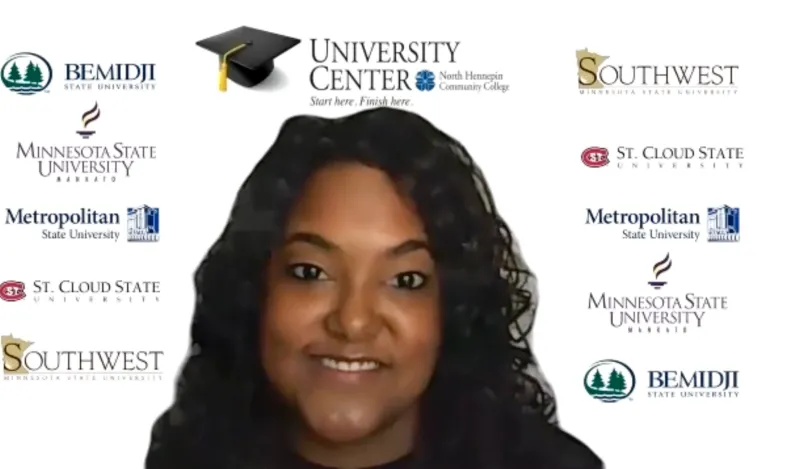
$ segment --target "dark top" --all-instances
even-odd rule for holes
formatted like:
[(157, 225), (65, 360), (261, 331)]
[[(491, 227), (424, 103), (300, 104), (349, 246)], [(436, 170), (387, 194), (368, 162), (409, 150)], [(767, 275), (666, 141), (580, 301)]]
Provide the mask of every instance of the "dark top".
[[(584, 444), (558, 427), (548, 424), (542, 424), (537, 428), (529, 428), (536, 431), (536, 439), (531, 441), (530, 447), (510, 458), (507, 468), (488, 467), (484, 469), (604, 469), (604, 465), (600, 458)], [(378, 466), (362, 469), (420, 469), (420, 465), (410, 455), (395, 461)], [(336, 469), (311, 463), (293, 455), (283, 469)], [(459, 467), (426, 467), (422, 469), (462, 469)]]
[[(382, 465), (363, 469), (411, 469), (411, 458), (408, 456), (395, 461)], [(301, 459), (295, 456), (291, 466), (285, 469), (336, 469), (328, 467), (317, 465)]]

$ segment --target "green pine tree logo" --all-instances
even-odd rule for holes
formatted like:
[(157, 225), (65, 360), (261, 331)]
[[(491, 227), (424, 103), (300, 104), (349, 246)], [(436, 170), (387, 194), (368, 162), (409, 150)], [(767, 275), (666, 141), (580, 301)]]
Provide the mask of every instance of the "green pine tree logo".
[(42, 91), (49, 86), (52, 76), (52, 70), (49, 64), (44, 58), (32, 53), (23, 53), (14, 55), (5, 63), (0, 71), (0, 79), (5, 87), (12, 91), (22, 95), (31, 95)]
[(43, 79), (42, 73), (40, 67), (32, 62), (29, 62), (26, 68), (24, 79), (27, 84), (31, 84), (36, 86), (40, 85)]
[(22, 79), (19, 69), (16, 63), (17, 62), (13, 62), (7, 78), (11, 83), (16, 84)]
[(631, 395), (635, 386), (635, 377), (631, 369), (623, 363), (615, 360), (604, 360), (593, 365), (586, 375), (584, 381), (584, 386), (587, 393), (596, 399), (605, 402), (616, 402), (626, 398)]

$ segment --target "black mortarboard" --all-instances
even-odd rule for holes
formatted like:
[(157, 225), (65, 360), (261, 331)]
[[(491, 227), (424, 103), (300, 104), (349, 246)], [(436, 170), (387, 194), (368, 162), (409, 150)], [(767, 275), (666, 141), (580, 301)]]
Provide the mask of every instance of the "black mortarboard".
[(240, 85), (246, 87), (252, 87), (264, 81), (274, 69), (274, 59), (300, 43), (301, 40), (244, 26), (198, 41), (197, 45), (218, 55), (220, 59), (220, 72), (219, 83), (220, 91), (227, 91), (227, 78)]

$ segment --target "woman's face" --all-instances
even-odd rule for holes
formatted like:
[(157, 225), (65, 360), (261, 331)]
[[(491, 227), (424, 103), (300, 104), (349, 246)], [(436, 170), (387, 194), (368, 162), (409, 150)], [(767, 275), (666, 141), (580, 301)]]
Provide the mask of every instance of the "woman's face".
[(290, 215), (283, 245), (274, 251), (268, 267), (268, 280), (262, 327), (262, 364), (272, 384), (300, 414), (308, 428), (325, 440), (342, 443), (361, 439), (400, 422), (414, 419), (418, 399), (427, 386), (434, 371), (440, 339), (439, 294), (434, 263), (427, 246), (424, 227), (412, 204), (401, 195), (387, 175), (376, 169), (356, 164), (340, 164), (323, 168), (312, 177)]

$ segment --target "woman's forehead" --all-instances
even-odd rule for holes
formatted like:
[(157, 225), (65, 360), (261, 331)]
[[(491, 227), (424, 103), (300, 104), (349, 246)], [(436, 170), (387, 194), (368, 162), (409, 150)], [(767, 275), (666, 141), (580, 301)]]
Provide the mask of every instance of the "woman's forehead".
[(401, 193), (392, 179), (381, 170), (355, 163), (347, 163), (328, 166), (320, 170), (311, 177), (290, 214), (286, 232), (310, 232), (322, 235), (334, 242), (373, 237), (375, 242), (382, 240), (387, 244), (396, 244), (412, 238), (425, 240), (424, 225), (410, 200)]

